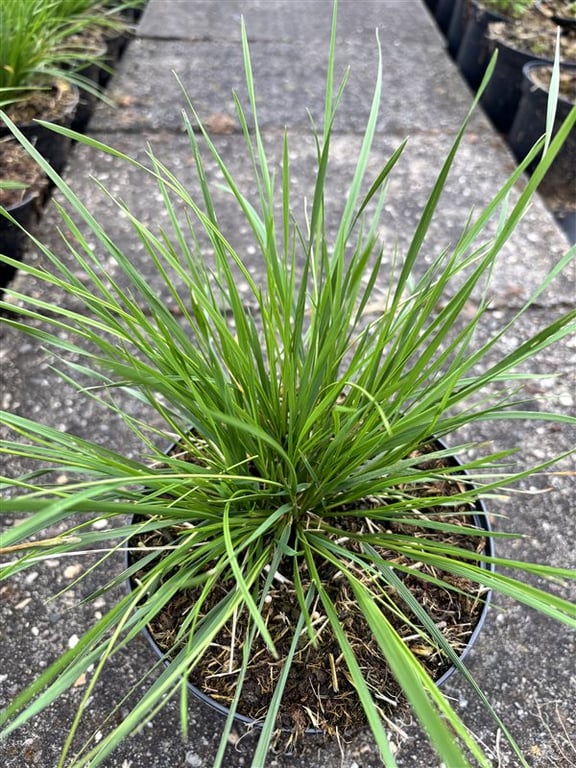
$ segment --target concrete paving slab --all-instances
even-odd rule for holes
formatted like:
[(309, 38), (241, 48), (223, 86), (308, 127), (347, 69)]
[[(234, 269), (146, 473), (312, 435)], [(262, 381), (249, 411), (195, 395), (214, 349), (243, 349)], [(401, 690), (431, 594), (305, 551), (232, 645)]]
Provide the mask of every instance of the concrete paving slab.
[[(312, 47), (317, 47), (318, 40), (329, 40), (332, 11), (332, 0), (241, 0), (237, 2), (224, 2), (215, 4), (212, 0), (162, 0), (147, 5), (137, 31), (139, 37), (155, 38), (170, 42), (178, 40), (207, 41), (217, 43), (226, 40), (241, 40), (241, 17), (244, 16), (250, 42), (292, 43), (299, 40)], [(361, 0), (351, 3), (345, 1), (340, 4), (338, 37), (339, 43), (344, 43), (352, 37), (368, 37), (373, 42), (376, 27), (397, 40), (408, 43), (413, 42), (413, 28), (417, 24), (419, 45), (438, 44), (441, 38), (435, 24), (419, 0)]]
[[(248, 105), (241, 48), (238, 42), (194, 42), (175, 40), (168, 45), (162, 40), (138, 39), (132, 43), (111, 85), (109, 95), (116, 105), (98, 109), (91, 122), (92, 131), (122, 130), (139, 131), (149, 128), (178, 131), (182, 129), (181, 114), (186, 102), (175, 75), (179, 78), (202, 120), (227, 119), (231, 130), (239, 128), (232, 92), (237, 92), (243, 104)], [(388, 133), (455, 132), (470, 103), (470, 95), (463, 81), (454, 77), (454, 65), (437, 42), (419, 49), (409, 59), (401, 46), (384, 32), (382, 37), (383, 57), (383, 105), (378, 129)], [(321, 127), (324, 116), (324, 94), (327, 52), (324, 46), (310, 46), (296, 37), (293, 42), (267, 42), (254, 45), (251, 52), (261, 128), (307, 128), (311, 125), (307, 110), (311, 110), (315, 123)], [(349, 64), (351, 69), (345, 95), (335, 123), (336, 131), (356, 132), (363, 131), (370, 109), (377, 68), (377, 43), (373, 36), (365, 39), (351, 38), (339, 48), (335, 82), (340, 82)], [(250, 110), (246, 109), (249, 124), (253, 125)]]
[[(79, 146), (75, 151), (67, 176), (80, 199), (93, 211), (114, 242), (153, 280), (159, 294), (171, 300), (138, 238), (134, 236), (131, 224), (113, 202), (97, 188), (91, 177), (108, 187), (139, 219), (158, 235), (161, 227), (170, 232), (168, 215), (155, 181), (135, 167), (93, 149)], [(495, 135), (470, 132), (465, 138), (414, 272), (419, 276), (439, 253), (456, 245), (472, 211), (480, 213), (515, 166)], [(408, 250), (411, 238), (453, 137), (444, 135), (415, 134), (392, 175), (380, 230), (385, 249), (384, 266), (374, 292), (374, 302), (386, 292), (396, 247), (399, 261)], [(517, 231), (504, 248), (497, 263), (491, 293), (497, 306), (517, 307), (528, 298), (567, 247), (545, 207), (536, 199)], [(95, 139), (112, 142), (114, 148), (146, 164), (148, 145), (198, 202), (202, 199), (187, 136), (149, 131), (139, 134), (93, 134)], [(362, 139), (354, 134), (334, 135), (326, 192), (328, 238), (334, 238)], [(254, 276), (264, 276), (263, 265), (251, 232), (232, 196), (216, 188), (223, 178), (213, 159), (207, 158), (207, 175), (215, 191), (215, 201), (225, 236), (242, 256)], [(292, 212), (303, 228), (306, 200), (312, 199), (316, 160), (313, 136), (289, 133)], [(243, 136), (213, 136), (218, 150), (241, 188), (256, 203), (253, 173), (247, 162)], [(396, 137), (381, 133), (376, 140), (369, 167), (367, 184), (372, 182), (400, 142)], [(576, 292), (576, 273), (569, 271), (553, 290), (540, 298), (543, 304), (570, 304)], [(63, 255), (58, 233), (59, 215), (52, 206), (42, 224), (42, 240)], [(264, 141), (274, 169), (279, 174), (283, 139), (279, 132), (265, 132)], [(101, 269), (116, 279), (119, 271), (111, 255), (100, 253)], [(22, 272), (13, 287), (35, 292), (34, 282)], [(35, 265), (45, 263), (45, 257), (31, 249), (26, 261)], [(497, 215), (485, 232), (495, 234)], [(210, 259), (210, 249), (203, 240), (205, 257)], [(94, 236), (88, 235), (88, 242), (98, 249)], [(68, 305), (73, 300), (67, 296), (60, 300)]]

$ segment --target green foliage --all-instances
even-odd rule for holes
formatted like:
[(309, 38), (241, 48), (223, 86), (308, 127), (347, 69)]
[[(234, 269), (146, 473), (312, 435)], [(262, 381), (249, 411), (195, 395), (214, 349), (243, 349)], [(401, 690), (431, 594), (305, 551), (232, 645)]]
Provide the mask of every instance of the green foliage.
[(0, 6), (0, 106), (7, 106), (23, 98), (32, 90), (48, 87), (55, 78), (62, 78), (86, 88), (94, 88), (76, 73), (89, 62), (98, 58), (99, 54), (92, 52), (88, 46), (79, 46), (75, 36), (89, 31), (94, 34), (108, 30), (121, 30), (127, 27), (118, 14), (121, 3), (111, 6), (103, 0), (2, 0)]
[[(395, 764), (376, 694), (359, 663), (321, 574), (326, 563), (335, 567), (347, 583), (382, 654), (445, 765), (490, 765), (487, 757), (388, 619), (390, 609), (411, 625), (410, 613), (422, 620), (424, 640), (447, 655), (470, 682), (518, 754), (518, 748), (442, 633), (400, 579), (397, 554), (508, 595), (552, 618), (576, 628), (576, 605), (523, 582), (522, 574), (573, 580), (570, 570), (479, 556), (428, 539), (350, 531), (349, 519), (371, 520), (377, 527), (401, 519), (408, 528), (425, 525), (429, 505), (450, 510), (496, 493), (557, 460), (514, 472), (501, 465), (506, 451), (463, 462), (470, 479), (454, 494), (423, 497), (417, 491), (453, 477), (453, 465), (422, 469), (419, 448), (462, 427), (497, 419), (538, 419), (576, 424), (573, 417), (523, 409), (517, 389), (531, 375), (520, 371), (531, 358), (576, 331), (576, 310), (566, 311), (516, 346), (503, 344), (528, 310), (574, 260), (575, 248), (569, 249), (517, 313), (493, 332), (488, 330), (489, 285), (496, 258), (521, 219), (537, 187), (576, 122), (576, 108), (553, 139), (550, 130), (482, 211), (469, 220), (458, 242), (421, 270), (422, 246), (472, 112), (467, 117), (443, 165), (404, 256), (396, 255), (381, 313), (368, 323), (365, 312), (376, 282), (382, 279), (384, 248), (377, 235), (389, 177), (402, 156), (404, 141), (372, 182), (366, 177), (381, 96), (381, 59), (369, 119), (336, 232), (328, 239), (326, 192), (334, 118), (345, 84), (335, 88), (336, 7), (330, 47), (323, 130), (312, 129), (317, 148), (315, 185), (301, 226), (293, 212), (305, 202), (291, 200), (290, 136), (284, 135), (276, 176), (259, 128), (249, 49), (244, 28), (242, 40), (251, 116), (235, 102), (253, 172), (252, 195), (243, 191), (193, 110), (185, 121), (201, 194), (197, 199), (150, 149), (145, 164), (93, 139), (55, 129), (136, 168), (157, 184), (170, 229), (153, 230), (109, 192), (156, 273), (148, 280), (85, 205), (8, 120), (10, 128), (59, 188), (64, 255), (36, 240), (47, 266), (21, 266), (29, 275), (73, 300), (54, 303), (12, 291), (5, 322), (53, 350), (67, 381), (122, 419), (143, 444), (142, 459), (131, 459), (97, 443), (5, 411), (0, 422), (12, 436), (0, 441), (0, 453), (38, 466), (34, 473), (1, 479), (8, 493), (0, 511), (19, 520), (4, 533), (3, 579), (38, 564), (38, 557), (95, 550), (103, 577), (101, 593), (122, 583), (137, 570), (134, 564), (110, 576), (110, 560), (138, 531), (178, 530), (169, 547), (146, 552), (147, 572), (137, 585), (9, 705), (0, 717), (7, 735), (49, 704), (95, 665), (59, 765), (101, 766), (117, 745), (175, 696), (181, 697), (182, 727), (186, 731), (187, 677), (225, 624), (241, 615), (247, 619), (246, 635), (239, 639), (239, 690), (250, 651), (259, 636), (274, 655), (275, 642), (262, 613), (280, 568), (292, 580), (299, 613), (281, 675), (264, 721), (253, 765), (262, 766), (271, 741), (290, 665), (301, 635), (316, 642), (313, 609), (324, 613), (387, 767)], [(192, 583), (203, 588), (181, 628), (171, 661), (134, 705), (103, 737), (71, 755), (72, 736), (103, 667), (162, 610), (175, 592)], [(251, 232), (264, 278), (260, 282), (227, 237), (205, 166), (213, 163)], [(541, 159), (512, 206), (507, 199), (526, 168), (541, 151)], [(431, 460), (466, 455), (466, 445), (434, 449)], [(518, 572), (518, 579), (478, 566), (480, 560)], [(210, 605), (216, 586), (225, 582), (237, 587)], [(465, 314), (472, 295), (479, 303), (473, 319)], [(165, 456), (166, 445), (176, 439), (181, 451)], [(386, 561), (375, 548), (384, 542), (392, 555)], [(367, 508), (366, 497), (378, 497), (384, 505)], [(475, 108), (494, 66), (493, 60), (475, 101)], [(67, 483), (55, 482), (52, 470), (66, 473)], [(486, 234), (493, 219), (500, 221), (495, 236)], [(115, 263), (112, 273), (102, 270), (103, 258)], [(433, 522), (436, 528), (450, 533), (448, 522)], [(98, 519), (115, 524), (94, 530)]]
[(507, 17), (514, 18), (520, 18), (522, 15), (536, 4), (535, 0), (481, 0), (481, 5), (487, 9)]

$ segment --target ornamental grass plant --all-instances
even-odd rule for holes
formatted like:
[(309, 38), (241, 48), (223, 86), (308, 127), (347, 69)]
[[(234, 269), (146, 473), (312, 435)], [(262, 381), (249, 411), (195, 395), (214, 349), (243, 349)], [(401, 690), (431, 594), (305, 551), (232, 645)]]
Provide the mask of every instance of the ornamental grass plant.
[(37, 90), (49, 90), (57, 80), (64, 80), (98, 95), (102, 95), (92, 82), (79, 73), (90, 61), (99, 61), (101, 57), (87, 46), (79, 43), (78, 37), (87, 33), (97, 35), (106, 32), (126, 30), (126, 25), (119, 14), (122, 7), (129, 7), (137, 3), (133, 2), (110, 4), (102, 0), (3, 0), (0, 6), (0, 106), (7, 110)]
[[(562, 456), (551, 456), (539, 465), (514, 471), (510, 451), (497, 451), (452, 439), (448, 448), (442, 438), (480, 423), (506, 419), (576, 424), (575, 418), (525, 406), (522, 387), (536, 376), (526, 369), (532, 358), (576, 331), (576, 310), (569, 309), (517, 344), (504, 344), (545, 291), (574, 262), (575, 248), (568, 249), (521, 307), (495, 329), (489, 322), (490, 286), (498, 255), (520, 221), (540, 182), (576, 121), (576, 108), (552, 139), (558, 72), (553, 79), (548, 131), (482, 211), (472, 213), (456, 243), (423, 267), (423, 243), (473, 111), (492, 72), (494, 61), (439, 173), (405, 253), (393, 255), (394, 269), (382, 268), (387, 247), (378, 236), (388, 183), (407, 143), (403, 141), (374, 178), (366, 178), (382, 90), (380, 54), (371, 110), (335, 235), (328, 237), (327, 184), (334, 119), (347, 82), (335, 83), (337, 8), (334, 4), (322, 129), (312, 126), (317, 158), (314, 189), (308, 201), (291, 199), (290, 135), (282, 137), (280, 164), (272, 165), (260, 128), (246, 32), (241, 30), (249, 107), (235, 103), (253, 176), (248, 190), (235, 179), (190, 102), (184, 120), (201, 192), (196, 198), (150, 148), (145, 164), (89, 137), (52, 128), (137, 169), (156, 183), (169, 224), (159, 231), (145, 225), (120, 198), (100, 185), (126, 219), (156, 274), (149, 280), (66, 182), (56, 174), (6, 116), (7, 125), (59, 188), (63, 254), (32, 237), (45, 263), (21, 267), (24, 272), (72, 301), (50, 303), (34, 292), (7, 291), (5, 323), (50, 349), (65, 381), (121, 419), (142, 446), (139, 458), (11, 412), (2, 412), (0, 453), (34, 468), (22, 476), (4, 476), (1, 514), (15, 522), (3, 531), (0, 571), (3, 580), (68, 552), (97, 558), (88, 571), (102, 576), (94, 599), (130, 582), (131, 587), (85, 634), (11, 701), (0, 716), (1, 735), (8, 736), (86, 675), (88, 682), (58, 766), (104, 766), (116, 747), (174, 697), (179, 698), (183, 733), (187, 735), (188, 683), (203, 664), (215, 664), (214, 648), (226, 645), (225, 670), (234, 679), (215, 766), (222, 765), (234, 715), (243, 714), (245, 681), (263, 658), (278, 671), (259, 720), (252, 766), (261, 768), (283, 722), (283, 704), (298, 657), (329, 639), (334, 691), (347, 680), (386, 766), (396, 765), (387, 727), (400, 698), (412, 709), (445, 766), (492, 765), (422, 660), (437, 655), (462, 673), (509, 741), (521, 765), (528, 765), (513, 737), (460, 659), (461, 646), (428, 611), (428, 595), (435, 591), (481, 605), (490, 589), (575, 629), (576, 605), (532, 584), (530, 579), (574, 580), (573, 570), (486, 555), (485, 541), (506, 535), (477, 527), (478, 498), (488, 504), (530, 474), (550, 469)], [(176, 600), (180, 619), (171, 630), (164, 664), (153, 659), (134, 706), (103, 726), (100, 737), (79, 747), (73, 738), (104, 668), (144, 629), (157, 627)], [(224, 187), (248, 226), (265, 277), (258, 281), (232, 243), (207, 175), (207, 162), (217, 165)], [(401, 694), (391, 707), (361, 661), (357, 630), (344, 620), (335, 595), (344, 595), (360, 617), (365, 637)], [(290, 724), (294, 732), (322, 726), (322, 702)], [(288, 589), (292, 610), (279, 630), (270, 606)], [(385, 302), (376, 318), (365, 315), (376, 285), (385, 280)], [(539, 164), (522, 187), (523, 170), (539, 155)], [(466, 309), (472, 295), (478, 308), (472, 318)], [(110, 705), (116, 716), (126, 702)]]

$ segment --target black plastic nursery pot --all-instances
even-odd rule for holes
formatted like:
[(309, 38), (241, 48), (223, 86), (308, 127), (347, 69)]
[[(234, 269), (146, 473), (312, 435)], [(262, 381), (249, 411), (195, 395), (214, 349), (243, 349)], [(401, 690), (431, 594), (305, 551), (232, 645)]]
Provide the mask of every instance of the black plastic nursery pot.
[(493, 22), (508, 22), (508, 19), (498, 14), (483, 8), (480, 3), (475, 0), (468, 0), (467, 5), (467, 11), (466, 24), (458, 52), (457, 61), (460, 70), (470, 87), (475, 91), (479, 87), (490, 59), (491, 52), (488, 41), (485, 35), (489, 24)]
[[(0, 215), (0, 253), (18, 261), (22, 261), (27, 241), (27, 236), (18, 226)], [(35, 192), (26, 196), (22, 201), (15, 205), (6, 207), (7, 212), (23, 227), (28, 231), (35, 224), (39, 216), (40, 201), (38, 193)], [(0, 291), (8, 285), (16, 275), (16, 268), (0, 261)]]
[(452, 14), (449, 26), (446, 34), (448, 51), (453, 59), (457, 58), (463, 36), (464, 35), (469, 14), (469, 4), (468, 0), (455, 0)]
[[(536, 61), (526, 63), (523, 69), (522, 94), (516, 115), (508, 136), (508, 143), (518, 161), (522, 161), (526, 156), (534, 144), (545, 131), (547, 111), (548, 91), (547, 84), (552, 66)], [(540, 193), (550, 201), (550, 208), (559, 210), (566, 216), (571, 212), (576, 214), (576, 133), (571, 132), (540, 185)], [(576, 103), (576, 86), (572, 96), (560, 97), (557, 104), (556, 119), (554, 129), (555, 133)], [(561, 65), (561, 75), (576, 85), (576, 65)], [(538, 161), (537, 157), (526, 171), (530, 174)]]
[(435, 11), (435, 16), (438, 26), (443, 33), (446, 34), (450, 26), (453, 13), (455, 6), (455, 0), (438, 0)]
[(122, 57), (130, 39), (128, 33), (120, 32), (104, 36), (104, 41), (106, 50), (103, 60), (106, 66), (99, 69), (99, 84), (103, 89), (107, 86), (113, 73), (115, 67)]
[[(0, 181), (14, 182), (17, 186), (13, 188), (0, 189), (0, 203), (3, 213), (0, 217), (0, 253), (18, 262), (22, 261), (29, 238), (20, 227), (28, 230), (32, 229), (39, 219), (47, 196), (48, 185), (46, 177), (37, 164), (15, 140), (11, 138), (0, 140)], [(16, 274), (16, 268), (0, 261), (0, 290), (6, 287)], [(15, 224), (5, 216), (6, 211), (14, 220)]]
[(482, 107), (494, 125), (496, 129), (505, 134), (509, 131), (515, 119), (522, 93), (523, 68), (529, 61), (536, 61), (540, 63), (552, 63), (550, 59), (537, 56), (527, 51), (516, 49), (501, 41), (493, 41), (498, 50), (498, 57), (492, 77), (483, 94), (480, 102)]
[[(466, 659), (477, 640), (485, 624), (491, 601), (491, 591), (487, 590), (482, 596), (482, 606), (475, 625), (459, 657), (462, 662)], [(228, 716), (230, 711), (227, 707), (189, 681), (187, 685), (189, 692), (192, 696), (224, 717)], [(472, 523), (475, 527), (488, 533), (492, 530), (488, 514), (483, 501), (479, 499), (474, 504), (475, 511), (471, 517)], [(166, 653), (159, 646), (152, 632), (148, 626), (142, 633), (155, 654), (167, 667), (170, 663)], [(262, 722), (237, 711), (234, 717), (235, 721), (248, 727), (259, 727)], [(436, 686), (442, 686), (455, 673), (456, 667), (453, 664), (440, 673), (436, 680)], [(487, 536), (484, 541), (483, 556), (493, 558), (495, 553), (493, 537)], [(135, 559), (130, 552), (134, 549), (129, 540), (125, 550), (125, 561), (127, 566), (133, 566)], [(481, 567), (492, 573), (495, 569), (493, 563), (480, 562)], [(304, 732), (309, 735), (319, 734), (323, 732), (316, 728), (307, 728)], [(132, 521), (138, 521), (142, 518), (136, 513)], [(454, 459), (453, 466), (460, 466), (460, 462)], [(128, 582), (128, 589), (132, 590), (132, 582)], [(285, 732), (290, 732), (291, 728), (281, 728)]]
[(553, 2), (548, 2), (545, 0), (536, 0), (537, 7), (555, 24), (565, 29), (572, 30), (576, 30), (576, 14), (568, 15), (569, 11), (562, 12), (557, 10), (558, 6)]
[[(70, 152), (71, 142), (68, 138), (49, 129), (31, 120), (30, 122), (16, 123), (19, 130), (33, 143), (40, 154), (47, 160), (57, 173), (61, 173), (64, 169)], [(60, 113), (48, 121), (54, 124), (65, 127), (70, 127), (75, 114), (79, 98), (79, 90), (74, 86), (67, 84), (70, 96), (63, 105)], [(0, 127), (0, 137), (13, 135), (3, 123)], [(36, 117), (42, 119), (41, 114)]]
[[(97, 96), (93, 93), (81, 87), (79, 94), (79, 98), (77, 106), (70, 125), (71, 129), (80, 132), (84, 132), (94, 111), (97, 100)], [(90, 52), (90, 55), (96, 59), (80, 69), (77, 73), (83, 78), (87, 80), (95, 86), (99, 87), (102, 69), (98, 60), (105, 60), (107, 49), (103, 46)]]

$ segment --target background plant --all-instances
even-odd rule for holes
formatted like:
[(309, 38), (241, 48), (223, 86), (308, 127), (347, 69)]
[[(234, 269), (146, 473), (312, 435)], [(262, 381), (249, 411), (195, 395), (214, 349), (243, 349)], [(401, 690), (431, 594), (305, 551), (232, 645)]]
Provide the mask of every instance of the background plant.
[[(192, 117), (185, 120), (202, 198), (196, 200), (150, 149), (146, 166), (92, 139), (77, 137), (87, 145), (138, 167), (158, 183), (171, 229), (155, 233), (117, 201), (183, 320), (180, 321), (82, 202), (8, 120), (18, 138), (58, 185), (64, 202), (59, 207), (71, 264), (38, 240), (47, 266), (23, 269), (46, 285), (67, 292), (81, 309), (10, 291), (19, 311), (4, 321), (49, 346), (67, 367), (61, 375), (121, 417), (143, 444), (142, 460), (126, 458), (113, 450), (12, 413), (2, 413), (0, 421), (13, 435), (0, 443), (0, 452), (39, 464), (33, 473), (2, 480), (8, 492), (1, 513), (23, 519), (4, 534), (4, 579), (38, 563), (38, 558), (74, 551), (94, 551), (104, 574), (103, 591), (119, 586), (143, 561), (110, 575), (109, 562), (135, 532), (177, 530), (176, 540), (161, 552), (150, 550), (143, 558), (150, 570), (132, 593), (124, 597), (2, 714), (6, 735), (46, 706), (95, 664), (72, 734), (106, 662), (150, 622), (169, 598), (186, 584), (196, 583), (204, 592), (192, 607), (178, 637), (177, 652), (130, 712), (96, 744), (91, 743), (74, 756), (74, 766), (102, 764), (117, 744), (166, 703), (179, 695), (186, 731), (187, 675), (224, 624), (240, 613), (249, 617), (247, 635), (239, 640), (239, 688), (255, 637), (262, 636), (273, 654), (275, 643), (261, 615), (274, 575), (282, 567), (292, 576), (301, 617), (293, 628), (293, 643), (265, 720), (252, 765), (262, 766), (273, 732), (290, 664), (302, 633), (315, 640), (312, 610), (321, 610), (330, 624), (387, 767), (395, 763), (375, 696), (336, 617), (333, 604), (318, 571), (321, 563), (333, 563), (348, 583), (385, 658), (440, 756), (447, 766), (491, 763), (388, 621), (385, 585), (398, 591), (392, 608), (407, 619), (411, 609), (420, 617), (428, 643), (441, 649), (467, 677), (517, 751), (513, 739), (423, 607), (415, 604), (392, 562), (379, 558), (370, 535), (357, 534), (358, 552), (350, 553), (340, 538), (350, 535), (345, 519), (355, 516), (381, 522), (402, 519), (408, 526), (425, 526), (426, 502), (409, 490), (453, 477), (454, 468), (422, 469), (416, 452), (433, 437), (442, 437), (464, 426), (500, 418), (576, 422), (575, 418), (523, 409), (519, 388), (530, 373), (521, 373), (523, 364), (576, 329), (576, 311), (568, 311), (510, 350), (500, 351), (512, 328), (519, 327), (527, 310), (574, 259), (575, 249), (568, 250), (514, 317), (479, 342), (489, 302), (489, 283), (500, 250), (512, 233), (576, 119), (575, 109), (553, 140), (550, 130), (483, 210), (470, 220), (455, 247), (441, 254), (420, 274), (423, 242), (469, 119), (454, 141), (402, 260), (398, 255), (382, 312), (372, 323), (363, 314), (380, 277), (385, 248), (377, 236), (388, 180), (404, 149), (404, 142), (373, 181), (365, 180), (381, 94), (379, 74), (363, 143), (338, 227), (327, 241), (325, 194), (333, 119), (344, 88), (335, 86), (336, 14), (332, 31), (322, 131), (313, 129), (317, 148), (316, 184), (302, 225), (292, 215), (289, 136), (283, 138), (281, 161), (274, 174), (258, 126), (255, 92), (245, 31), (242, 38), (253, 131), (238, 101), (237, 110), (253, 169), (253, 194), (243, 192), (199, 122), (191, 104)], [(463, 575), (576, 628), (576, 606), (522, 581), (478, 566), (488, 558), (421, 539), (387, 537), (385, 545), (415, 562), (427, 561), (443, 572)], [(219, 221), (213, 191), (207, 182), (206, 155), (217, 165), (255, 240), (265, 273), (264, 285), (257, 283)], [(502, 465), (508, 451), (464, 460), (475, 486), (465, 484), (457, 495), (435, 495), (433, 502), (449, 511), (482, 495), (489, 498), (527, 474), (551, 466), (555, 456), (541, 466), (515, 472)], [(573, 580), (571, 570), (494, 558), (493, 562), (522, 573)], [(235, 581), (236, 585), (206, 616), (202, 610), (216, 582)], [(507, 203), (525, 168), (543, 150), (540, 162), (514, 204)], [(164, 427), (134, 415), (124, 396), (152, 409)], [(433, 451), (432, 458), (466, 455), (467, 444)], [(220, 765), (237, 702), (233, 703), (215, 763)], [(479, 301), (478, 314), (466, 321), (463, 310), (472, 295)], [(102, 272), (102, 257), (113, 257), (119, 278)], [(185, 456), (164, 454), (166, 444), (178, 439)], [(251, 312), (238, 289), (239, 277), (249, 285)], [(366, 510), (368, 495), (386, 500), (385, 508)], [(99, 518), (115, 521), (115, 527), (96, 531), (91, 526)], [(68, 484), (55, 483), (50, 471), (65, 468)], [(209, 243), (214, 262), (207, 263), (201, 241)], [(72, 735), (62, 751), (61, 766), (70, 755)], [(489, 223), (498, 220), (497, 234), (488, 237)]]
[(535, 6), (536, 4), (535, 0), (482, 0), (481, 5), (488, 9), (513, 18), (519, 18), (529, 9)]
[(55, 78), (65, 79), (92, 91), (98, 90), (77, 72), (98, 56), (89, 47), (78, 43), (78, 36), (89, 31), (94, 34), (110, 31), (118, 32), (127, 28), (120, 15), (121, 9), (135, 4), (128, 2), (111, 5), (102, 0), (3, 0), (0, 7), (0, 105), (5, 107), (23, 98), (33, 90), (50, 87)]

